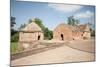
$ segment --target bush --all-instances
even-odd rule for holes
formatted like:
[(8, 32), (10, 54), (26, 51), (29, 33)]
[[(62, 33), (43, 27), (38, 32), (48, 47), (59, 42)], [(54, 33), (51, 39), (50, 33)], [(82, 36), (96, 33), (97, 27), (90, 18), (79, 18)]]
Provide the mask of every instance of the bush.
[(94, 37), (95, 37), (95, 31), (94, 29), (91, 33), (91, 36)]
[(49, 40), (53, 38), (53, 34), (52, 31), (51, 31), (47, 28), (46, 28), (42, 31), (44, 31), (44, 39), (45, 39)]
[(19, 32), (15, 33), (12, 37), (11, 35), (11, 42), (18, 42), (19, 36)]

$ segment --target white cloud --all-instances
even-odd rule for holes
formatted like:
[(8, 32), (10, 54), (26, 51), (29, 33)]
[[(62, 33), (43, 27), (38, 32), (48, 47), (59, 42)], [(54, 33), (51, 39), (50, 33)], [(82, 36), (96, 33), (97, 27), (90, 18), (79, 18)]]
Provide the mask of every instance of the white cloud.
[(78, 18), (89, 18), (94, 16), (94, 13), (88, 10), (88, 11), (81, 13), (76, 14), (75, 17)]
[(48, 6), (55, 9), (56, 10), (64, 12), (74, 12), (79, 10), (84, 6), (76, 5), (72, 5), (60, 4), (48, 4)]

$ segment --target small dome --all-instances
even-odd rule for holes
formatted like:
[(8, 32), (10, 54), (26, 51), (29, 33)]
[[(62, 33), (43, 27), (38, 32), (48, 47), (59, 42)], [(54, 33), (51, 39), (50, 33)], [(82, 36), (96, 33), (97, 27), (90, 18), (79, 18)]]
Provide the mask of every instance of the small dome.
[(26, 31), (30, 32), (41, 31), (42, 31), (40, 27), (34, 22), (32, 22), (28, 24), (27, 23), (26, 27), (21, 30), (21, 31), (25, 31), (28, 32)]
[(80, 29), (87, 32), (90, 32), (90, 28), (89, 25), (85, 24), (86, 25), (79, 25)]
[(71, 30), (72, 31), (79, 31), (78, 26), (75, 26), (69, 25), (65, 23), (62, 23), (58, 25), (55, 29), (59, 28), (64, 27)]
[(74, 32), (75, 31), (76, 31), (85, 32), (83, 31), (89, 32), (90, 31), (90, 27), (87, 25), (86, 24), (82, 25), (74, 25), (74, 26), (66, 24), (67, 23), (62, 23), (58, 25), (55, 29), (56, 31), (57, 28), (64, 27), (69, 29)]

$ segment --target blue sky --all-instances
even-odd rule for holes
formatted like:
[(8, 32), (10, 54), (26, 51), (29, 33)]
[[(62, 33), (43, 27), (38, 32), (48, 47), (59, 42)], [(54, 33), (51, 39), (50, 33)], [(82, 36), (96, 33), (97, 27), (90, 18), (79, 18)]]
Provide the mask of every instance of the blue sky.
[(74, 15), (74, 17), (80, 20), (80, 24), (83, 24), (89, 22), (93, 24), (95, 24), (94, 20), (95, 16), (94, 14), (95, 12), (95, 7), (93, 6), (75, 5), (64, 4), (60, 4), (48, 3), (32, 2), (27, 2), (19, 1), (11, 0), (11, 16), (17, 17), (16, 18), (16, 28), (20, 27), (21, 24), (27, 23), (29, 19), (37, 17), (41, 19), (42, 20), (44, 25), (50, 29), (52, 30), (58, 25), (62, 23), (67, 23), (67, 17)]

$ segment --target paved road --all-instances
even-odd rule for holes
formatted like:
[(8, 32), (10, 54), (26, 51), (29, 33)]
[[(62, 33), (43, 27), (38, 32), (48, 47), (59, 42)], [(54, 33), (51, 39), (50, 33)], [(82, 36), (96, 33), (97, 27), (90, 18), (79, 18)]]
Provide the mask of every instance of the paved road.
[(18, 65), (25, 65), (40, 64), (46, 64), (57, 63), (72, 62), (88, 61), (94, 61), (95, 56), (94, 53), (90, 53), (88, 52), (82, 51), (75, 49), (72, 48), (68, 46), (65, 45), (51, 50), (50, 50), (36, 54), (34, 54), (30, 56), (25, 57), (11, 61), (11, 64), (12, 66), (15, 65), (13, 66)]
[(67, 46), (77, 49), (84, 51), (90, 52), (93, 53), (95, 52), (95, 40), (93, 39), (89, 40), (79, 40), (71, 41), (69, 45), (68, 43)]

